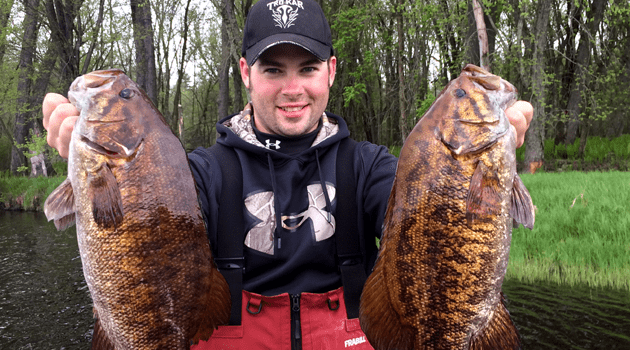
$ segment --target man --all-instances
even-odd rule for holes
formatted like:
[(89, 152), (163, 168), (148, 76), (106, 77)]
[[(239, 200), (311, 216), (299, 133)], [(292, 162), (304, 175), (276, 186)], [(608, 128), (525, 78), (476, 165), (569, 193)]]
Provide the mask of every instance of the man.
[[(208, 229), (208, 235), (220, 268), (238, 272), (227, 280), (231, 284), (242, 283), (242, 292), (233, 293), (237, 311), (232, 314), (231, 325), (219, 327), (208, 342), (202, 342), (194, 349), (244, 348), (267, 349), (371, 349), (359, 327), (356, 314), (356, 296), (345, 300), (343, 291), (360, 290), (362, 284), (343, 274), (347, 261), (347, 246), (339, 243), (345, 237), (356, 238), (359, 270), (369, 273), (377, 253), (374, 237), (379, 237), (397, 162), (385, 147), (363, 142), (357, 144), (348, 142), (349, 131), (343, 119), (325, 111), (336, 70), (336, 58), (333, 54), (330, 29), (321, 9), (313, 0), (260, 0), (250, 11), (245, 27), (240, 72), (252, 100), (241, 113), (223, 119), (216, 125), (220, 137), (213, 149), (197, 149), (189, 155)], [(48, 94), (43, 103), (44, 125), (48, 131), (48, 142), (66, 158), (72, 129), (78, 114), (62, 95)], [(222, 147), (232, 155), (242, 177), (242, 191), (228, 194), (236, 197), (242, 217), (225, 225), (219, 225), (234, 217), (219, 213), (227, 204), (221, 194), (230, 177), (221, 172), (229, 167), (223, 155), (214, 151)], [(520, 101), (506, 111), (521, 145), (533, 112), (530, 103)], [(339, 194), (347, 190), (337, 174), (344, 161), (350, 164), (350, 181), (357, 185), (353, 196), (357, 201), (349, 208), (341, 208)], [(243, 249), (240, 257), (223, 259), (221, 244), (227, 240), (229, 248)], [(357, 232), (340, 232), (350, 220)], [(238, 227), (236, 235), (228, 232), (229, 227)]]

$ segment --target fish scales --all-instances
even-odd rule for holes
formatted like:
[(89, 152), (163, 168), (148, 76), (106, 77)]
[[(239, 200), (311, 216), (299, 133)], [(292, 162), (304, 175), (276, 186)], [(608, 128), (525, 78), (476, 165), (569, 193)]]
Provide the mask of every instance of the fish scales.
[[(402, 149), (386, 215), (378, 260), (365, 286), (361, 299), (360, 319), (362, 327), (374, 349), (515, 349), (520, 346), (517, 332), (502, 302), (501, 286), (507, 266), (513, 216), (531, 229), (534, 218), (532, 201), (516, 173), (515, 150), (516, 141), (503, 110), (515, 99), (515, 89), (509, 83), (475, 66), (466, 66), (460, 77), (449, 84), (411, 132)], [(525, 198), (524, 202), (513, 199), (515, 195)]]
[(230, 310), (229, 288), (213, 262), (194, 182), (185, 151), (160, 114), (142, 90), (119, 70), (94, 71), (75, 80), (69, 92), (70, 101), (82, 112), (72, 134), (68, 164), (68, 179), (46, 200), (45, 209), (47, 217), (54, 220), (60, 230), (76, 221), (78, 242), (85, 278), (93, 300), (96, 322), (92, 349), (189, 349), (191, 341), (206, 340), (218, 325), (227, 323)]

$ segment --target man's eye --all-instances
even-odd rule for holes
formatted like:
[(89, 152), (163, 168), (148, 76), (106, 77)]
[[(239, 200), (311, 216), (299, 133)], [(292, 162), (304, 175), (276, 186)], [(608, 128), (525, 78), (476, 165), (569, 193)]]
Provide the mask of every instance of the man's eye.
[(306, 72), (312, 72), (316, 71), (316, 68), (314, 67), (307, 67), (303, 68), (303, 71)]
[(264, 71), (267, 73), (274, 74), (279, 73), (279, 70), (276, 68), (269, 68)]

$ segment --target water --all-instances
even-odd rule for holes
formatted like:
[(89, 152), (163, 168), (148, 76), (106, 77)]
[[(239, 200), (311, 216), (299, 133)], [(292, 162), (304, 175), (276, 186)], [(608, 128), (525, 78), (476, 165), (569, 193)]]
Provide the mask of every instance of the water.
[[(4, 212), (0, 211), (0, 349), (89, 349), (93, 324), (91, 304), (88, 291), (83, 277), (74, 228), (59, 233), (51, 223), (47, 223), (43, 213)], [(523, 349), (630, 349), (630, 293), (626, 291), (560, 286), (552, 284), (531, 285), (507, 280), (503, 287), (508, 300), (508, 308), (522, 336)]]
[(0, 212), (0, 349), (88, 349), (91, 340), (92, 310), (88, 289), (83, 277), (74, 228), (60, 232), (47, 222), (44, 215), (40, 213)]
[(630, 349), (630, 292), (605, 288), (590, 288), (582, 286), (570, 287), (547, 283), (539, 283), (535, 285), (524, 284), (516, 281), (506, 281), (502, 287), (508, 299), (508, 308), (516, 325), (520, 332), (524, 349), (621, 349), (626, 350)]

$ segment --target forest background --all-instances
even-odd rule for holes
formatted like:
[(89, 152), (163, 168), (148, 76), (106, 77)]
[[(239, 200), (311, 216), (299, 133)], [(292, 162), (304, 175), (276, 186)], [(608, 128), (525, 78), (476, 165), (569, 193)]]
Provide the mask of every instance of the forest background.
[[(46, 92), (65, 93), (76, 76), (98, 69), (121, 68), (144, 88), (188, 150), (213, 144), (216, 138), (215, 124), (218, 119), (241, 110), (248, 99), (238, 69), (244, 20), (254, 0), (0, 0), (0, 172), (16, 175), (62, 173), (66, 167), (55, 151), (46, 146), (40, 104)], [(535, 109), (534, 119), (526, 136), (526, 146), (519, 151), (524, 170), (533, 171), (553, 158), (584, 159), (585, 151), (606, 145), (600, 155), (602, 159), (614, 153), (625, 159), (626, 171), (630, 157), (630, 112), (627, 104), (630, 99), (630, 2), (626, 0), (501, 0), (481, 1), (488, 38), (490, 71), (515, 84), (522, 99), (530, 101)], [(439, 0), (318, 0), (331, 24), (335, 53), (338, 58), (337, 78), (331, 92), (328, 110), (345, 118), (354, 138), (392, 147), (400, 146), (408, 133), (448, 81), (457, 77), (465, 63), (480, 64), (479, 43), (471, 1)]]

